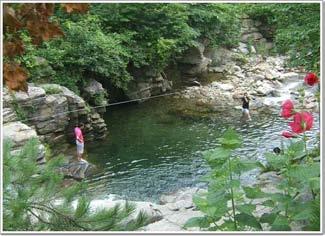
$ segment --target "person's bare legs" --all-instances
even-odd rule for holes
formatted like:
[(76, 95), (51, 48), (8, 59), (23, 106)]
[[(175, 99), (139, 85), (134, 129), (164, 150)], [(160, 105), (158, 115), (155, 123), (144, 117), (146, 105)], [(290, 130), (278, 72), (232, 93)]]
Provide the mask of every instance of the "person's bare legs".
[(243, 122), (250, 121), (251, 121), (251, 115), (250, 117), (249, 111), (245, 110), (243, 110), (242, 115), (240, 120)]

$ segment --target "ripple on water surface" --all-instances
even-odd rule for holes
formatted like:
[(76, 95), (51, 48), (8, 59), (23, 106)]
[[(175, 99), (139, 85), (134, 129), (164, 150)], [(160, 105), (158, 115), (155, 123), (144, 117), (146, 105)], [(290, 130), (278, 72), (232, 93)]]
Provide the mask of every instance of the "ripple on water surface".
[[(183, 187), (196, 186), (203, 186), (199, 179), (209, 170), (202, 157), (202, 152), (219, 146), (217, 139), (228, 127), (232, 127), (243, 136), (243, 146), (235, 151), (240, 157), (255, 160), (264, 160), (263, 153), (271, 151), (275, 147), (281, 145), (279, 135), (284, 130), (288, 129), (287, 121), (285, 121), (276, 114), (270, 115), (254, 115), (250, 123), (241, 124), (238, 117), (214, 117), (210, 119), (194, 120), (185, 120), (173, 115), (167, 115), (169, 106), (162, 100), (153, 100), (137, 105), (115, 107), (108, 110), (105, 118), (108, 125), (109, 135), (105, 140), (93, 143), (87, 143), (87, 149), (89, 160), (100, 168), (99, 172), (88, 180), (90, 192), (98, 199), (108, 198), (110, 194), (116, 194), (126, 199), (157, 201), (161, 194), (171, 192)], [(250, 182), (257, 172), (253, 172), (244, 177), (243, 181)], [(314, 131), (318, 131), (319, 123), (319, 117), (315, 113), (315, 120)], [(316, 132), (306, 132), (313, 142)]]

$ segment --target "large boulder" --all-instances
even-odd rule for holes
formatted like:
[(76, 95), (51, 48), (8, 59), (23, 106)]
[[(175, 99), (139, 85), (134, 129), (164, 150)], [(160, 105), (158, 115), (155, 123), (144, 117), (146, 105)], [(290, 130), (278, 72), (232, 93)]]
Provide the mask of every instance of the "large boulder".
[(37, 138), (38, 137), (36, 131), (27, 125), (19, 121), (15, 122), (11, 122), (3, 125), (3, 133), (4, 139), (8, 139), (11, 140), (13, 148), (22, 146), (29, 140), (33, 138)]
[(226, 91), (231, 91), (235, 88), (234, 87), (232, 84), (226, 83), (215, 82), (217, 81), (211, 83), (212, 86), (220, 89)]
[(209, 58), (204, 55), (205, 48), (204, 44), (200, 43), (197, 43), (197, 45), (186, 50), (183, 56), (179, 61), (179, 67), (181, 71), (185, 76), (185, 77), (192, 76), (197, 76), (204, 72), (208, 71), (208, 65), (212, 64), (212, 59)]
[(271, 93), (275, 90), (274, 87), (273, 88), (270, 84), (263, 82), (265, 83), (259, 83), (259, 85), (256, 90), (257, 94), (258, 95), (263, 96), (267, 96), (271, 94), (273, 94)]
[(85, 160), (80, 160), (82, 161), (76, 161), (68, 163), (59, 168), (59, 170), (65, 177), (69, 177), (77, 180), (81, 180), (90, 175), (90, 173), (92, 173), (95, 168), (96, 167)]
[[(12, 152), (13, 153), (15, 153), (20, 152), (23, 147), (27, 142), (29, 140), (34, 138), (35, 139), (39, 140), (36, 131), (27, 125), (18, 121), (16, 122), (11, 122), (4, 124), (3, 129), (3, 136), (4, 140), (8, 140), (11, 142)], [(39, 143), (38, 150), (38, 154), (35, 160), (39, 163), (44, 163), (45, 161), (45, 148), (43, 144)]]
[(11, 108), (10, 107), (6, 108), (3, 108), (3, 123), (13, 122), (17, 120), (18, 118), (15, 111)]
[(294, 72), (286, 72), (288, 73), (281, 74), (279, 78), (279, 80), (283, 81), (290, 80), (299, 80), (300, 77), (298, 73)]
[(258, 32), (253, 32), (255, 33), (246, 33), (241, 36), (241, 40), (240, 41), (244, 43), (247, 43), (251, 41), (257, 41), (263, 38), (263, 35), (262, 34)]
[(149, 81), (143, 82), (133, 81), (128, 84), (128, 88), (126, 92), (126, 96), (127, 95), (129, 99), (134, 100), (140, 100), (149, 98), (151, 95), (151, 85)]
[(90, 103), (97, 106), (105, 106), (108, 104), (107, 99), (107, 93), (105, 89), (103, 88), (102, 84), (97, 81), (93, 79), (91, 79), (88, 83), (83, 89), (84, 93), (83, 97)]

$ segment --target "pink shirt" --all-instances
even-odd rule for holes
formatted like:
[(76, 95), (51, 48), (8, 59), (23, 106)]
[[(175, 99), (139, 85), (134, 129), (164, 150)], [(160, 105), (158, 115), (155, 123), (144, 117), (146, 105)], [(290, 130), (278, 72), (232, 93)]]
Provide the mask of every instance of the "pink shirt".
[(81, 129), (78, 127), (77, 126), (74, 130), (76, 139), (77, 140), (82, 143), (84, 142), (83, 135)]

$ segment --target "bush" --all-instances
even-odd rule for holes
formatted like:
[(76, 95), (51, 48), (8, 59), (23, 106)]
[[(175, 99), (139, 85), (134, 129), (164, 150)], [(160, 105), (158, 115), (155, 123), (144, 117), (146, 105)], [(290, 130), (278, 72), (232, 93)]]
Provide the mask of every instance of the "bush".
[[(81, 182), (68, 187), (63, 187), (63, 176), (59, 173), (57, 168), (63, 163), (63, 157), (50, 158), (43, 167), (36, 164), (36, 159), (38, 152), (38, 141), (35, 139), (31, 139), (18, 154), (11, 154), (11, 145), (9, 140), (4, 140), (3, 159), (3, 231), (105, 231), (114, 230), (120, 231), (129, 230), (134, 230), (148, 223), (148, 217), (141, 211), (136, 218), (129, 218), (130, 214), (135, 210), (135, 206), (128, 203), (124, 205), (116, 205), (109, 209), (104, 209), (95, 211), (91, 211), (90, 206), (90, 200), (85, 192), (87, 187), (85, 183)], [(76, 200), (77, 204), (73, 207), (73, 200)]]

